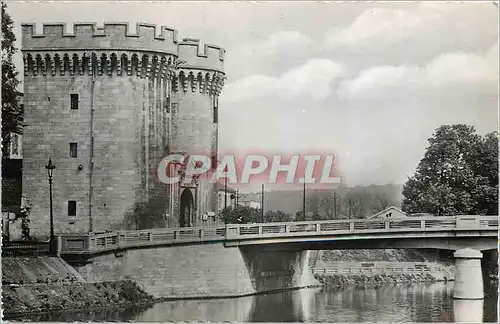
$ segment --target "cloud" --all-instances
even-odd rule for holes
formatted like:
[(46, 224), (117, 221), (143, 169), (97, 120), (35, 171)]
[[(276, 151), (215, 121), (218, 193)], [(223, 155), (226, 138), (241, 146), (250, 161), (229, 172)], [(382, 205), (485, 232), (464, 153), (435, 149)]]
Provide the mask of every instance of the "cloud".
[(272, 34), (266, 39), (246, 46), (250, 50), (264, 56), (269, 55), (274, 55), (280, 52), (285, 51), (292, 51), (305, 48), (314, 45), (314, 41), (306, 35), (300, 32), (296, 31), (281, 31), (276, 33)]
[(332, 30), (327, 33), (324, 45), (328, 48), (334, 48), (340, 46), (352, 47), (357, 46), (367, 41), (375, 39), (381, 41), (389, 43), (406, 38), (425, 18), (417, 14), (412, 13), (408, 11), (380, 8), (375, 8), (364, 11), (356, 18), (352, 24), (345, 28), (336, 29)]
[(359, 97), (384, 96), (384, 91), (390, 91), (389, 94), (393, 94), (397, 91), (411, 89), (416, 91), (441, 89), (447, 87), (460, 86), (495, 86), (498, 79), (497, 71), (498, 67), (497, 62), (498, 45), (494, 45), (483, 55), (459, 52), (441, 54), (423, 66), (412, 65), (386, 66), (373, 67), (362, 71), (352, 79), (343, 81), (338, 90), (340, 96)]
[[(428, 51), (427, 47), (432, 47), (440, 43), (446, 46), (459, 45), (469, 49), (486, 40), (490, 43), (498, 37), (491, 25), (497, 21), (497, 9), (489, 3), (443, 3), (421, 2), (418, 6), (405, 8), (382, 5), (378, 8), (364, 10), (351, 24), (345, 27), (332, 29), (326, 33), (323, 47), (330, 50), (347, 49), (354, 51), (377, 51), (402, 42), (411, 42), (409, 46), (419, 47), (423, 44), (425, 48), (419, 48), (420, 51)], [(481, 37), (477, 38), (478, 30)], [(461, 44), (456, 44), (457, 40)]]
[(303, 65), (292, 69), (284, 73), (277, 77), (273, 77), (262, 75), (252, 75), (228, 84), (225, 88), (220, 99), (227, 102), (236, 102), (245, 100), (272, 96), (276, 96), (282, 99), (294, 99), (301, 96), (307, 96), (315, 100), (320, 100), (325, 98), (330, 95), (333, 89), (332, 82), (341, 75), (342, 69), (340, 65), (328, 59), (311, 59)]
[(230, 51), (226, 59), (226, 69), (231, 72), (229, 77), (237, 79), (246, 76), (254, 74), (280, 74), (303, 62), (312, 56), (312, 51), (316, 48), (314, 41), (302, 32), (286, 30), (270, 34), (263, 38), (255, 39), (251, 41), (243, 42)]

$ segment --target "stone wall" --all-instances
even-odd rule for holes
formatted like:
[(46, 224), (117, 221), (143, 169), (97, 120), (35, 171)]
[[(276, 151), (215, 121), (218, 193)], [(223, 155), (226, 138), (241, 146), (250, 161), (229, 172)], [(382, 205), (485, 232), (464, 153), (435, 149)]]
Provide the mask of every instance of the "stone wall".
[(2, 174), (1, 172), (2, 189), (1, 191), (2, 197), (1, 201), (2, 205), (2, 211), (11, 212), (18, 212), (21, 204), (22, 186), (22, 159), (2, 159)]
[[(161, 185), (152, 183), (153, 174), (160, 157), (165, 154), (165, 133), (161, 116), (164, 112), (161, 106), (163, 101), (155, 98), (166, 93), (160, 84), (154, 84), (145, 79), (126, 76), (119, 77), (103, 75), (95, 79), (94, 86), (89, 76), (55, 78), (44, 76), (30, 77), (25, 82), (25, 120), (28, 126), (25, 131), (24, 143), (25, 151), (23, 180), (25, 197), (29, 198), (32, 207), (31, 216), (33, 233), (48, 233), (49, 214), (48, 183), (45, 165), (50, 156), (56, 165), (53, 188), (53, 204), (55, 228), (58, 233), (71, 232), (76, 233), (89, 231), (90, 205), (92, 203), (92, 224), (95, 231), (121, 228), (126, 211), (134, 208), (134, 203), (146, 200), (155, 194), (162, 194)], [(72, 219), (68, 214), (67, 204), (69, 200), (77, 201), (77, 215)], [(70, 93), (79, 94), (79, 110), (70, 109)], [(75, 159), (69, 156), (69, 142), (78, 143), (78, 155)], [(94, 144), (91, 148), (91, 124), (93, 128)], [(94, 112), (91, 117), (92, 95)], [(95, 164), (92, 169), (91, 156)]]
[[(253, 293), (306, 286), (316, 283), (308, 271), (307, 262), (301, 263), (307, 259), (306, 253), (298, 252), (292, 256), (289, 252), (284, 252), (279, 259), (279, 252), (269, 254), (246, 250), (244, 257), (238, 248), (226, 248), (221, 244), (206, 244), (202, 245), (180, 246), (153, 249), (133, 250), (126, 251), (120, 257), (112, 254), (95, 257), (92, 263), (82, 266), (75, 266), (78, 272), (89, 282), (96, 282), (114, 280), (130, 280), (134, 281), (147, 292), (155, 297), (174, 298), (207, 297), (224, 297), (248, 295)], [(294, 270), (295, 274), (289, 275), (290, 270)]]

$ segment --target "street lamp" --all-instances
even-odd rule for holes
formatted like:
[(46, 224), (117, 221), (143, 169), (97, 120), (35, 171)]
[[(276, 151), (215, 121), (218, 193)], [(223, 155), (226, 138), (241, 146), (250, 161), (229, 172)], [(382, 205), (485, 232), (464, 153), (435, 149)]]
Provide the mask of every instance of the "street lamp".
[(54, 169), (56, 168), (54, 164), (52, 162), (50, 157), (48, 163), (45, 167), (47, 171), (49, 183), (50, 211), (50, 235), (49, 250), (51, 255), (54, 255), (54, 244), (55, 240), (54, 235), (53, 211), (52, 189), (52, 180)]

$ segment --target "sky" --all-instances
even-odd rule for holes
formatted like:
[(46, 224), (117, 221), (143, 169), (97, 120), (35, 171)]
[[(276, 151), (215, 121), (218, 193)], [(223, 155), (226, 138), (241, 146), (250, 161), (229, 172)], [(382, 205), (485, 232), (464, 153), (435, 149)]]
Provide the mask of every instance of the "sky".
[(127, 21), (131, 23), (142, 22), (171, 26), (179, 30), (179, 37), (200, 38), (201, 42), (220, 45), (226, 49), (225, 69), (227, 80), (219, 101), (219, 151), (245, 154), (262, 151), (287, 154), (313, 151), (336, 154), (335, 172), (346, 185), (402, 184), (413, 174), (435, 129), (444, 124), (462, 123), (474, 126), (481, 135), (498, 129), (498, 6), (492, 2), (411, 2), (405, 3), (307, 2), (253, 3), (159, 2), (145, 3), (100, 1), (69, 3), (8, 3), (8, 10), (16, 24), (16, 33), (20, 39), (20, 23), (81, 22)]

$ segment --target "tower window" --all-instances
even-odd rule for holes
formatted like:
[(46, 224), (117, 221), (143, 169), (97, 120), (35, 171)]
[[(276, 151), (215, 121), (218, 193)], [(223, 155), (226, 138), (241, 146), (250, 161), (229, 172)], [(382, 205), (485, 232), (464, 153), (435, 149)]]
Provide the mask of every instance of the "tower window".
[(219, 97), (215, 96), (213, 98), (213, 108), (214, 106), (213, 115), (213, 123), (218, 123), (218, 98)]
[(77, 157), (78, 148), (77, 143), (70, 143), (70, 157), (75, 158)]
[(214, 171), (217, 167), (217, 155), (213, 155), (211, 159), (212, 169), (214, 169)]
[(218, 107), (216, 106), (214, 107), (213, 116), (213, 123), (218, 123)]
[(77, 110), (78, 108), (79, 99), (79, 95), (77, 94), (71, 94), (70, 97), (71, 105), (71, 109), (73, 110)]
[(68, 201), (68, 216), (76, 216), (76, 201)]
[(165, 99), (165, 106), (164, 108), (166, 113), (170, 113), (170, 98), (168, 97), (166, 101)]

